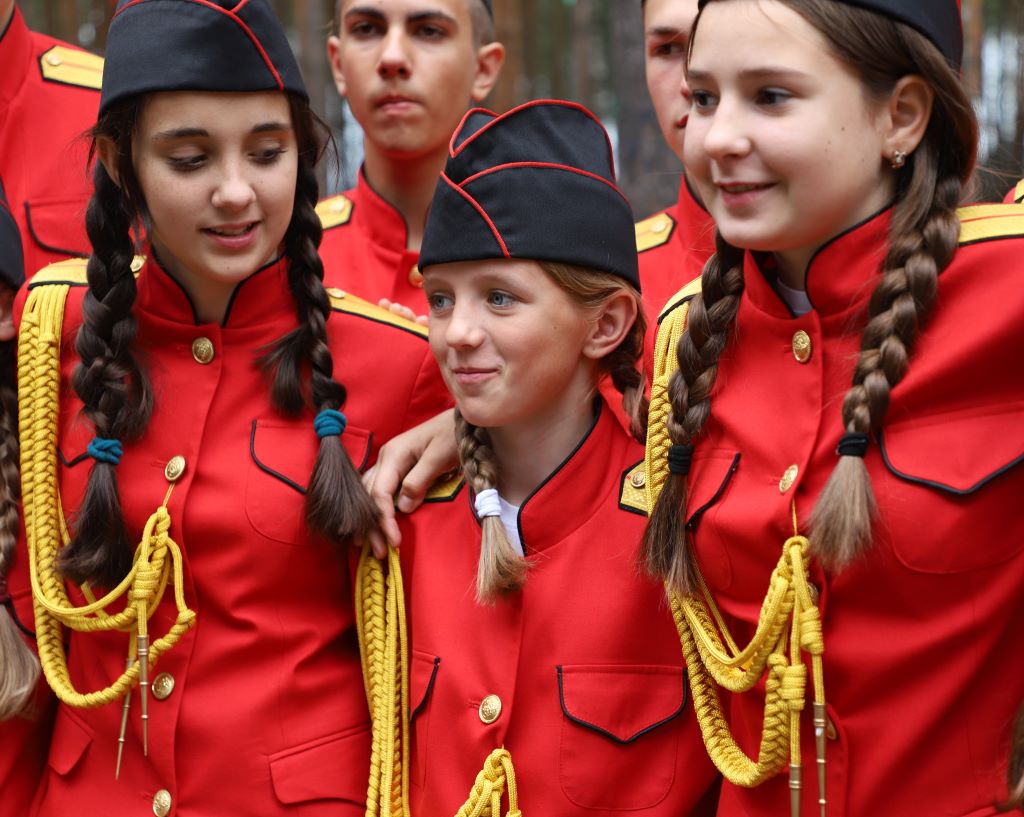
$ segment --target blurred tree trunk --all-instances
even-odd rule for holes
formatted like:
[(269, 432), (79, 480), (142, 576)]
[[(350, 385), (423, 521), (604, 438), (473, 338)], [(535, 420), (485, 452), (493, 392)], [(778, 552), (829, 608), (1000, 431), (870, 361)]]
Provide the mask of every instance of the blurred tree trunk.
[(505, 45), (506, 51), (505, 63), (495, 88), (486, 103), (487, 106), (499, 112), (507, 110), (523, 99), (522, 89), (526, 84), (524, 54), (523, 17), (520, 11), (521, 4), (515, 0), (493, 0), (493, 6), (497, 40)]
[(574, 36), (573, 41), (574, 67), (574, 98), (589, 108), (594, 107), (592, 90), (593, 68), (591, 55), (593, 36), (593, 13), (592, 0), (576, 0), (573, 16)]
[(620, 186), (632, 203), (636, 217), (640, 218), (673, 202), (677, 196), (681, 171), (678, 161), (664, 143), (646, 89), (644, 74), (644, 57), (642, 18), (639, 4), (616, 0), (609, 5), (609, 18), (611, 33), (611, 52), (609, 56), (613, 93), (617, 106)]
[(984, 12), (984, 0), (966, 0), (963, 4), (964, 34), (964, 79), (969, 92), (974, 96), (981, 92), (981, 77), (982, 49), (985, 25)]

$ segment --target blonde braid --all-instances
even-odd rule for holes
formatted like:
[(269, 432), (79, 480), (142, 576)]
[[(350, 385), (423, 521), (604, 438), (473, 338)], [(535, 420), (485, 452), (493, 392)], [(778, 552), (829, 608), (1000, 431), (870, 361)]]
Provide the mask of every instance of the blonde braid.
[[(486, 517), (481, 520), (482, 533), (476, 592), (477, 601), (482, 604), (492, 604), (502, 595), (520, 589), (525, 581), (528, 564), (516, 551), (499, 517)], [(462, 469), (467, 481), (476, 493), (497, 487), (497, 476), (493, 450), (486, 430), (472, 425), (465, 420), (460, 411), (456, 410), (455, 415), (457, 445)]]

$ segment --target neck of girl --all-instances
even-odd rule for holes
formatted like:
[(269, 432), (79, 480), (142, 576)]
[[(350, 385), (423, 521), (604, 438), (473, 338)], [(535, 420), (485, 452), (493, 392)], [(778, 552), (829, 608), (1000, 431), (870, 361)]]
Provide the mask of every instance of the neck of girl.
[(447, 146), (438, 153), (431, 153), (410, 158), (397, 158), (386, 155), (367, 141), (363, 171), (372, 188), (401, 214), (407, 226), (406, 250), (419, 251), (422, 241), (427, 211), (432, 200), (437, 181), (444, 167), (447, 154)]
[(518, 506), (567, 459), (594, 424), (593, 390), (572, 400), (571, 407), (564, 404), (542, 416), (534, 416), (528, 422), (516, 423), (488, 429), (497, 467), (499, 494), (509, 503)]

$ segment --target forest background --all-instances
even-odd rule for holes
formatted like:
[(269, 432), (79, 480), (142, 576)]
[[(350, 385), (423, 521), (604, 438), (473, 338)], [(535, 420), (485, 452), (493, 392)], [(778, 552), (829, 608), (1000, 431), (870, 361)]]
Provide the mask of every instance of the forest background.
[[(549, 97), (577, 100), (597, 113), (611, 133), (616, 150), (620, 182), (639, 218), (669, 204), (678, 194), (681, 168), (662, 140), (647, 96), (643, 73), (643, 37), (640, 4), (637, 0), (493, 0), (498, 39), (505, 43), (509, 55), (499, 83), (485, 104), (498, 112), (532, 98)], [(981, 199), (999, 199), (1024, 173), (1024, 0), (963, 0), (965, 39), (964, 79), (974, 100), (982, 127), (979, 180)], [(323, 169), (322, 187), (328, 194), (351, 187), (362, 160), (361, 133), (332, 85), (324, 51), (335, 0), (270, 0), (283, 20), (300, 62), (315, 108), (334, 130), (339, 147), (337, 164)], [(31, 27), (102, 54), (106, 29), (115, 3), (111, 0), (17, 0)]]

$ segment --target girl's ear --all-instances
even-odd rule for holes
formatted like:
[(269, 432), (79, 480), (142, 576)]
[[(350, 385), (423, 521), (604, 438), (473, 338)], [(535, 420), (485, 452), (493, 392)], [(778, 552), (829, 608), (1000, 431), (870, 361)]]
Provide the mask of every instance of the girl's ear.
[(118, 172), (118, 154), (116, 145), (109, 137), (103, 136), (99, 136), (96, 140), (96, 155), (114, 184), (120, 187)]
[(934, 91), (929, 83), (920, 75), (909, 75), (900, 79), (896, 84), (890, 96), (887, 107), (886, 131), (884, 135), (886, 154), (883, 159), (890, 161), (896, 151), (908, 156), (918, 147), (923, 138), (930, 120), (934, 101)]
[(638, 311), (637, 299), (628, 291), (622, 288), (606, 301), (592, 324), (590, 333), (583, 348), (583, 355), (594, 360), (598, 360), (610, 354), (621, 344), (637, 319)]

